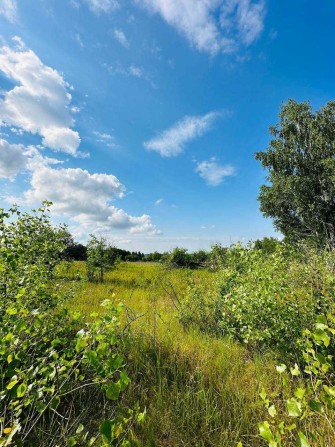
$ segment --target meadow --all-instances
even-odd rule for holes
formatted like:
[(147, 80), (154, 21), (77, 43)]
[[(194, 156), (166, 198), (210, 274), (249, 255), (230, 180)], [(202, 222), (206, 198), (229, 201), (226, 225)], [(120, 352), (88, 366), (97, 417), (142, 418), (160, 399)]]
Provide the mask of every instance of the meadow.
[(216, 246), (208, 253), (188, 254), (186, 249), (176, 249), (162, 257), (161, 263), (139, 262), (121, 262), (114, 249), (95, 237), (87, 244), (87, 262), (68, 261), (64, 240), (69, 240), (65, 227), (52, 227), (46, 206), (32, 214), (22, 213), (15, 207), (0, 215), (0, 232), (2, 239), (0, 254), (0, 447), (90, 447), (218, 446), (253, 447), (333, 447), (335, 436), (335, 276), (334, 250), (321, 250), (309, 245), (272, 241), (244, 246), (238, 244), (227, 248)]
[[(71, 309), (80, 311), (87, 315), (98, 310), (100, 302), (107, 298), (124, 305), (122, 316), (122, 350), (131, 382), (118, 405), (132, 408), (137, 405), (147, 412), (143, 422), (136, 429), (136, 436), (142, 446), (259, 446), (268, 444), (259, 437), (259, 423), (269, 416), (260, 396), (263, 390), (269, 390), (279, 407), (285, 407), (284, 399), (294, 393), (294, 384), (288, 381), (283, 388), (282, 379), (276, 370), (278, 358), (273, 349), (267, 348), (261, 350), (249, 349), (231, 338), (219, 336), (202, 330), (196, 325), (186, 327), (181, 322), (181, 308), (187, 294), (199, 286), (209, 292), (218, 281), (219, 273), (206, 270), (166, 269), (157, 263), (122, 263), (106, 274), (104, 283), (85, 282), (85, 263), (76, 261), (73, 265), (63, 266), (61, 276), (74, 286), (76, 291), (69, 304)], [(335, 445), (332, 434), (321, 419), (316, 445), (325, 447)], [(301, 423), (308, 432), (310, 423), (315, 429), (315, 421), (307, 418)], [(290, 446), (296, 445), (294, 438), (287, 435), (285, 444), (271, 444)], [(284, 415), (284, 421), (292, 425), (292, 421)]]

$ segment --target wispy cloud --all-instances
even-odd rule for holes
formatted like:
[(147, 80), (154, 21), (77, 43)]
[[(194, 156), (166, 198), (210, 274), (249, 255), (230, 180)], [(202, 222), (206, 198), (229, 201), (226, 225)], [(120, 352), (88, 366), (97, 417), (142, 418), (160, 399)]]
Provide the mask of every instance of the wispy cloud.
[(204, 179), (209, 186), (218, 186), (224, 181), (225, 177), (228, 177), (234, 175), (236, 171), (234, 167), (230, 165), (222, 165), (218, 163), (215, 157), (213, 157), (208, 160), (197, 163), (196, 171), (200, 176), (200, 177)]
[(17, 4), (16, 0), (1, 0), (0, 3), (0, 15), (2, 15), (9, 21), (13, 23), (14, 23), (17, 17)]
[(182, 0), (176, 1), (156, 0), (134, 0), (141, 6), (147, 8), (150, 12), (159, 14), (167, 23), (176, 29), (181, 35), (185, 36), (192, 45), (199, 50), (214, 55), (220, 52), (229, 52), (236, 51), (240, 45), (248, 46), (258, 38), (264, 28), (265, 6), (264, 0), (255, 1), (251, 0)]
[(123, 31), (119, 29), (114, 29), (113, 35), (114, 37), (123, 47), (128, 48), (129, 46), (129, 42)]
[(162, 198), (159, 199), (154, 202), (154, 205), (158, 206), (159, 205), (165, 200)]
[(96, 131), (94, 131), (94, 134), (97, 138), (97, 142), (102, 143), (106, 146), (110, 148), (112, 148), (116, 147), (115, 139), (113, 135), (107, 133), (103, 133)]
[(77, 150), (81, 140), (79, 134), (71, 128), (75, 123), (71, 113), (71, 103), (72, 97), (70, 93), (71, 87), (64, 79), (61, 73), (50, 67), (43, 64), (39, 58), (32, 50), (24, 48), (24, 44), (20, 38), (15, 37), (16, 49), (6, 46), (0, 47), (0, 69), (6, 76), (17, 84), (13, 89), (6, 91), (0, 101), (0, 124), (16, 127), (32, 134), (39, 134), (42, 138), (42, 144), (56, 151), (62, 151), (72, 155), (78, 155)]
[(144, 76), (144, 72), (143, 69), (137, 66), (133, 65), (131, 65), (128, 70), (130, 75), (134, 77), (140, 78)]
[(186, 116), (181, 120), (168, 129), (163, 131), (160, 135), (144, 143), (146, 149), (158, 152), (162, 157), (170, 157), (179, 155), (183, 151), (186, 144), (192, 140), (206, 133), (211, 127), (214, 121), (220, 114), (219, 112), (211, 112), (201, 116)]
[(104, 13), (109, 13), (114, 10), (119, 8), (119, 2), (116, 0), (84, 0), (85, 2), (93, 12), (97, 14)]
[(152, 88), (157, 89), (157, 85), (154, 82), (150, 73), (146, 72), (144, 68), (133, 64), (127, 67), (117, 62), (112, 65), (105, 63), (101, 65), (112, 75), (122, 75), (127, 77), (131, 77), (137, 79), (141, 79), (149, 83)]

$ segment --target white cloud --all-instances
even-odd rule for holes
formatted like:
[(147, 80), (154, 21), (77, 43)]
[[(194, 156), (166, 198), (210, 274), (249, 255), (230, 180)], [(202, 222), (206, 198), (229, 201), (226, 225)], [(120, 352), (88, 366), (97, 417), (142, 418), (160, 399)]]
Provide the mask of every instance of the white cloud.
[(129, 74), (134, 77), (140, 78), (143, 77), (144, 74), (143, 69), (137, 66), (133, 65), (131, 65), (128, 70), (129, 70)]
[[(151, 12), (159, 14), (169, 25), (177, 29), (180, 34), (184, 35), (191, 44), (199, 50), (214, 55), (220, 52), (231, 52), (236, 50), (242, 44), (247, 46), (254, 42), (262, 32), (265, 13), (264, 0), (260, 0), (256, 2), (252, 0), (169, 0), (134, 0), (141, 6), (145, 7)], [(220, 17), (219, 21), (216, 17)]]
[(104, 13), (109, 13), (114, 10), (118, 8), (119, 8), (119, 4), (117, 0), (85, 0), (86, 3), (93, 12), (97, 14)]
[(16, 42), (21, 46), (17, 51), (6, 46), (0, 47), (0, 70), (10, 79), (18, 84), (13, 89), (6, 92), (0, 100), (0, 125), (14, 126), (33, 134), (39, 134), (42, 138), (42, 143), (56, 151), (62, 151), (75, 156), (81, 140), (79, 134), (70, 128), (74, 125), (74, 120), (71, 114), (71, 95), (68, 91), (71, 87), (65, 81), (60, 73), (50, 67), (44, 65), (38, 57), (32, 50), (22, 49), (23, 42), (16, 36)]
[(20, 171), (24, 170), (27, 166), (28, 160), (26, 155), (24, 151), (24, 147), (21, 145), (11, 144), (4, 140), (0, 138), (0, 178), (7, 178), (13, 180)]
[(0, 3), (0, 15), (2, 15), (9, 21), (13, 23), (16, 19), (17, 15), (17, 4), (16, 0), (1, 0)]
[(213, 157), (208, 160), (197, 163), (196, 171), (207, 183), (208, 185), (213, 186), (217, 186), (222, 183), (225, 177), (231, 176), (235, 174), (235, 168), (230, 165), (221, 165), (217, 162), (215, 157)]
[(238, 34), (239, 39), (247, 46), (251, 44), (256, 40), (263, 30), (264, 26), (263, 22), (265, 15), (265, 4), (264, 0), (260, 0), (259, 2), (253, 2), (250, 0), (228, 0), (223, 3), (221, 13), (220, 21), (221, 25), (227, 32), (231, 36)]
[(114, 37), (120, 44), (126, 48), (130, 47), (129, 46), (129, 42), (123, 31), (118, 29), (114, 29), (114, 34), (113, 32)]
[(219, 116), (219, 112), (211, 112), (201, 116), (187, 116), (185, 117), (170, 128), (162, 132), (159, 136), (144, 143), (146, 149), (158, 152), (164, 157), (170, 157), (179, 155), (183, 150), (185, 145), (190, 141), (202, 135), (210, 129), (215, 119)]
[(106, 146), (110, 148), (112, 148), (116, 147), (115, 139), (113, 135), (105, 133), (97, 132), (99, 131), (94, 131), (94, 134), (97, 138), (97, 142), (102, 143)]
[(154, 202), (154, 205), (158, 206), (159, 205), (165, 200), (162, 198), (159, 199)]
[(31, 161), (29, 165), (31, 172), (31, 188), (24, 193), (24, 203), (29, 204), (37, 204), (47, 199), (53, 202), (53, 211), (58, 215), (68, 217), (79, 225), (82, 232), (87, 234), (93, 231), (127, 230), (131, 233), (138, 233), (159, 234), (148, 215), (132, 216), (110, 204), (112, 200), (123, 197), (125, 193), (125, 188), (115, 176), (108, 174), (95, 173), (91, 175), (88, 171), (78, 168), (60, 168), (56, 169), (50, 166), (56, 160), (48, 160), (37, 155)]

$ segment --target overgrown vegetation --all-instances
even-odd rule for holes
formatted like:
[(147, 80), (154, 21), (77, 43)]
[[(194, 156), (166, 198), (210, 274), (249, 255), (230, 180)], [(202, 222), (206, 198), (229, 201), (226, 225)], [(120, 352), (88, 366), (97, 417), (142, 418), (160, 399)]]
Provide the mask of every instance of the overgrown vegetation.
[(297, 343), (303, 330), (312, 327), (318, 316), (333, 308), (335, 295), (334, 286), (335, 282), (334, 273), (335, 260), (333, 252), (324, 251), (319, 253), (315, 249), (302, 245), (295, 247), (285, 244), (278, 244), (273, 253), (250, 246), (244, 247), (238, 245), (226, 250), (216, 281), (211, 284), (205, 283), (190, 285), (182, 307), (181, 320), (185, 326), (195, 325), (202, 330), (218, 335), (229, 336), (253, 348), (269, 347), (280, 350), (282, 353), (296, 355)]
[[(119, 395), (128, 385), (129, 379), (124, 369), (124, 362), (118, 348), (118, 309), (106, 301), (102, 303), (106, 308), (105, 316), (88, 323), (77, 313), (71, 314), (61, 305), (66, 297), (59, 284), (52, 280), (55, 267), (60, 261), (64, 245), (63, 241), (64, 227), (53, 228), (48, 220), (47, 204), (34, 214), (23, 214), (16, 208), (0, 212), (0, 234), (1, 238), (0, 257), (0, 369), (1, 373), (0, 394), (0, 446), (36, 445), (40, 446), (75, 445), (114, 445), (116, 438), (119, 445), (131, 445), (131, 437), (127, 434), (128, 426), (135, 422), (132, 416), (125, 418), (115, 413), (115, 406), (112, 402), (118, 399)], [(90, 400), (95, 401), (96, 410), (94, 420), (90, 417), (91, 407), (87, 404)]]
[[(267, 151), (255, 155), (269, 171), (270, 184), (262, 187), (260, 198), (262, 211), (275, 219), (275, 225), (285, 236), (283, 241), (265, 237), (246, 246), (238, 244), (229, 248), (215, 245), (210, 252), (200, 250), (192, 254), (180, 246), (167, 253), (126, 252), (111, 245), (105, 238), (92, 235), (86, 246), (75, 242), (65, 226), (53, 227), (49, 221), (47, 201), (39, 211), (23, 214), (15, 207), (0, 213), (0, 446), (147, 446), (294, 447), (335, 447), (335, 295), (334, 206), (334, 102), (314, 114), (309, 104), (290, 101), (282, 108), (279, 125), (271, 129), (273, 138)], [(145, 262), (127, 264), (124, 260)], [(73, 258), (83, 261), (71, 264)]]

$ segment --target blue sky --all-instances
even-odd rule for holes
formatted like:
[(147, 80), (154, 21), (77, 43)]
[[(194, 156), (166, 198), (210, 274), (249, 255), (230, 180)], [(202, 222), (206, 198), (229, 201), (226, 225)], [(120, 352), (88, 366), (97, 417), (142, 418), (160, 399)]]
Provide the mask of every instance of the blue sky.
[(219, 242), (225, 244), (276, 235), (270, 221), (261, 215), (256, 197), (266, 175), (252, 154), (267, 147), (269, 140), (268, 126), (276, 124), (281, 104), (291, 98), (301, 101), (309, 100), (316, 109), (334, 98), (335, 65), (333, 60), (335, 3), (329, 0), (323, 2), (256, 0), (0, 0), (0, 206), (7, 207), (15, 201), (27, 210), (47, 199), (54, 203), (52, 215), (55, 222), (66, 222), (77, 240), (85, 241), (89, 233), (105, 234), (121, 248), (148, 252), (181, 246), (194, 250)]

